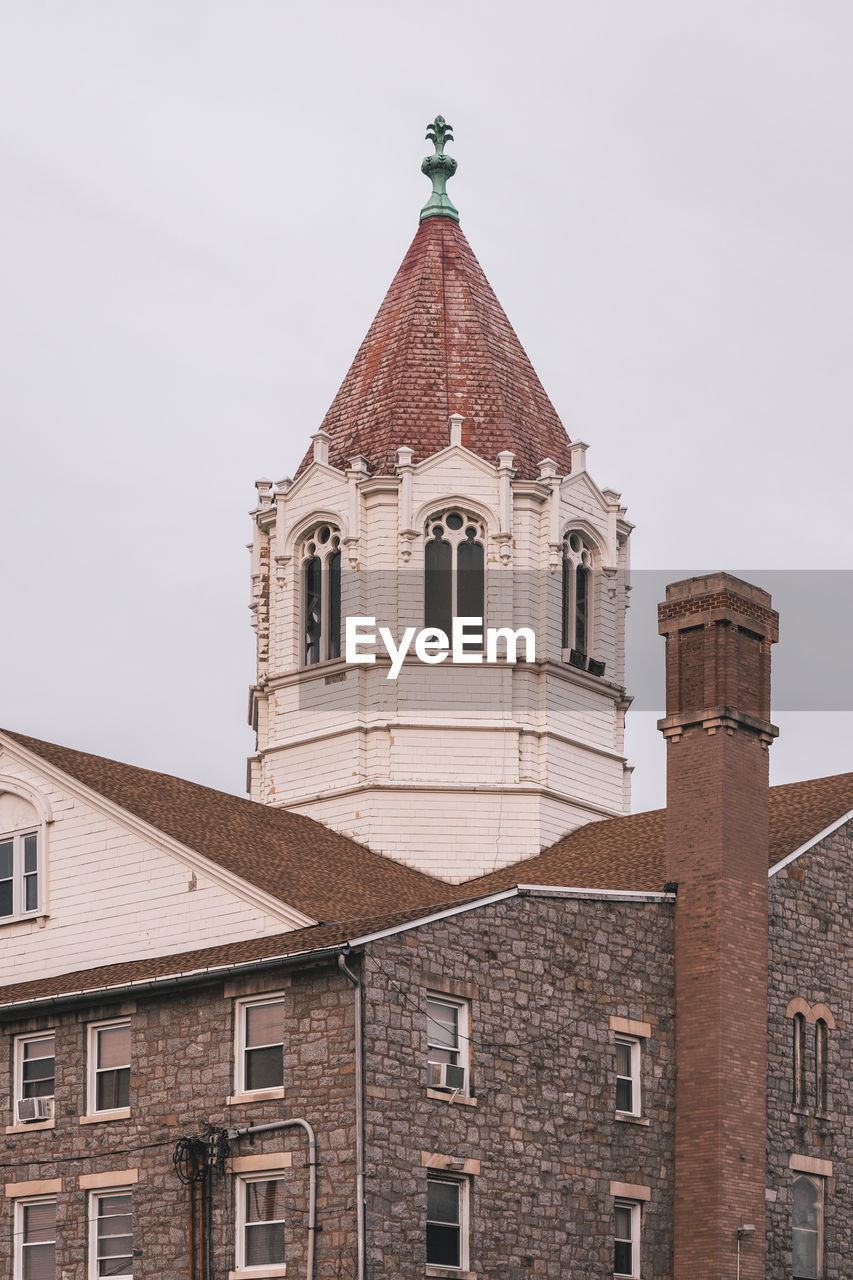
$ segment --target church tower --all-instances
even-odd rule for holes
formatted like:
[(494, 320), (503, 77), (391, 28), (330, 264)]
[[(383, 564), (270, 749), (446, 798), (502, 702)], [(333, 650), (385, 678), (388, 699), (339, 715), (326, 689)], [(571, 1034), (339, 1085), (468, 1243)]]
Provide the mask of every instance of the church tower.
[[(434, 186), (414, 239), (338, 392), (293, 480), (259, 481), (254, 523), (251, 608), (257, 637), (257, 680), (250, 693), (257, 748), (248, 765), (252, 798), (305, 813), (391, 857), (457, 882), (533, 854), (582, 823), (628, 812), (630, 772), (624, 756), (624, 638), (630, 529), (618, 492), (597, 487), (586, 468), (586, 444), (571, 441), (470, 247), (445, 188), (457, 161), (445, 152), (452, 128), (439, 116), (426, 133), (435, 150), (421, 165)], [(535, 657), (520, 644), (517, 662), (489, 662), (482, 646), (470, 637), (457, 661), (423, 661), (410, 650), (395, 679), (386, 649), (377, 642), (373, 663), (346, 662), (346, 619), (373, 618), (399, 642), (408, 628), (440, 627), (449, 633), (457, 616), (482, 617), (484, 627), (534, 630)]]

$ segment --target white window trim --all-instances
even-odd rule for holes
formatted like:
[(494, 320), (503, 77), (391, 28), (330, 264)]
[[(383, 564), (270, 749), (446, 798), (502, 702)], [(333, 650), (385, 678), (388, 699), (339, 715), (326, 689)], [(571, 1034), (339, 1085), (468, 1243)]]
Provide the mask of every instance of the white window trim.
[[(14, 1063), (14, 1082), (13, 1115), (16, 1124), (17, 1122), (17, 1103), (23, 1099), (23, 1055), (24, 1045), (54, 1037), (54, 1074), (56, 1061), (55, 1052), (55, 1029), (51, 1028), (36, 1032), (22, 1034), (14, 1037), (13, 1047)], [(55, 1095), (43, 1095), (51, 1098)], [(34, 1123), (48, 1123), (46, 1122), (32, 1122)]]
[(434, 1001), (453, 1007), (458, 1010), (457, 1031), (459, 1046), (458, 1050), (459, 1056), (457, 1065), (461, 1066), (465, 1073), (465, 1084), (460, 1096), (471, 1097), (470, 1044), (470, 1000), (460, 997), (455, 997), (444, 992), (433, 990), (427, 990), (427, 1059), (428, 1065), (432, 1060), (430, 1056), (430, 1030), (429, 1003)]
[[(445, 1264), (427, 1263), (427, 1273), (464, 1273), (468, 1271), (470, 1263), (469, 1239), (470, 1235), (470, 1195), (471, 1179), (466, 1176), (459, 1176), (439, 1170), (429, 1169), (426, 1183), (436, 1181), (454, 1183), (460, 1189), (459, 1202), (460, 1261), (458, 1267), (450, 1267)], [(425, 1242), (427, 1220), (424, 1220), (424, 1240)]]
[[(248, 1266), (245, 1260), (246, 1200), (245, 1189), (248, 1185), (259, 1182), (286, 1180), (288, 1171), (283, 1165), (278, 1167), (235, 1175), (234, 1183), (235, 1197), (235, 1266), (233, 1271), (229, 1272), (229, 1280), (257, 1278), (282, 1277), (287, 1274), (286, 1264), (274, 1265)], [(288, 1220), (284, 1218), (285, 1228)]]
[[(0, 843), (11, 841), (13, 845), (12, 864), (12, 914), (0, 916), (0, 927), (21, 921), (30, 920), (46, 914), (45, 842), (44, 822), (37, 822), (9, 831), (0, 831)], [(33, 835), (36, 837), (37, 877), (37, 906), (28, 910), (24, 910), (24, 837)]]
[[(248, 1098), (258, 1100), (283, 1098), (284, 1094), (283, 1085), (268, 1088), (249, 1090), (246, 1080), (246, 1031), (247, 1021), (246, 1012), (248, 1008), (271, 1003), (284, 1003), (286, 996), (284, 990), (239, 998), (235, 1001), (234, 1016), (234, 1034), (235, 1038), (234, 1059), (234, 1096), (238, 1099)], [(284, 1050), (284, 1033), (282, 1029), (282, 1054)]]
[[(339, 656), (335, 658), (329, 655), (330, 642), (331, 606), (329, 561), (335, 553), (341, 556), (340, 564), (343, 571), (343, 532), (337, 521), (332, 519), (320, 519), (309, 527), (299, 540), (297, 554), (299, 585), (299, 667), (307, 670), (326, 662), (339, 660), (343, 652), (343, 644), (339, 637)], [(306, 571), (308, 563), (315, 557), (321, 561), (320, 630), (319, 658), (315, 663), (306, 662), (305, 646), (307, 631), (307, 594)], [(330, 537), (327, 543), (318, 543), (317, 532), (326, 527), (330, 529)], [(312, 556), (308, 548), (312, 542), (316, 547)], [(339, 621), (343, 626), (343, 608), (341, 599), (341, 615)]]
[[(57, 1197), (55, 1193), (45, 1195), (33, 1195), (15, 1200), (13, 1217), (14, 1225), (14, 1280), (22, 1280), (24, 1272), (23, 1264), (24, 1250), (24, 1215), (26, 1207), (38, 1204), (53, 1204), (56, 1208), (57, 1202)], [(56, 1243), (56, 1232), (54, 1238), (54, 1246)]]
[[(89, 1024), (87, 1030), (87, 1117), (96, 1117), (102, 1119), (117, 1118), (126, 1118), (129, 1114), (129, 1107), (97, 1109), (97, 1077), (98, 1073), (97, 1058), (98, 1032), (110, 1028), (126, 1026), (130, 1032), (132, 1020), (128, 1017), (117, 1018)], [(131, 1067), (130, 1059), (127, 1066)], [(132, 1045), (129, 1059), (132, 1055)]]
[[(614, 1043), (629, 1046), (631, 1051), (632, 1107), (629, 1111), (616, 1107), (616, 1114), (637, 1117), (642, 1115), (641, 1069), (642, 1057), (642, 1043), (639, 1037), (618, 1033), (617, 1032)], [(616, 1078), (628, 1079), (624, 1075)]]
[[(97, 1241), (98, 1211), (98, 1202), (103, 1198), (114, 1195), (130, 1195), (132, 1216), (131, 1255), (133, 1257), (135, 1226), (135, 1211), (133, 1191), (133, 1185), (119, 1183), (118, 1185), (104, 1186), (90, 1190), (88, 1198), (89, 1216), (88, 1280), (102, 1280), (98, 1275)], [(132, 1273), (124, 1273), (111, 1279), (114, 1280), (133, 1280)]]
[[(426, 590), (426, 546), (432, 540), (435, 525), (441, 524), (443, 531), (441, 540), (451, 545), (451, 620), (458, 615), (458, 547), (468, 541), (465, 535), (465, 529), (469, 524), (477, 529), (477, 537), (472, 540), (483, 548), (483, 610), (482, 625), (483, 643), (481, 651), (473, 649), (469, 652), (484, 652), (489, 602), (488, 561), (489, 523), (486, 517), (463, 503), (444, 507), (428, 515), (424, 523), (423, 544), (424, 594)], [(449, 529), (446, 524), (446, 517), (458, 513), (462, 518), (463, 524), (459, 530)], [(422, 614), (426, 628), (425, 606), (427, 602), (424, 595)]]
[[(618, 1276), (620, 1280), (625, 1280), (628, 1275), (630, 1280), (639, 1280), (640, 1274), (640, 1244), (641, 1222), (641, 1202), (617, 1198), (614, 1203), (614, 1227), (615, 1225), (615, 1209), (619, 1208), (631, 1210), (631, 1246), (632, 1250), (631, 1273), (614, 1272), (614, 1276)], [(614, 1232), (614, 1246), (616, 1241)]]

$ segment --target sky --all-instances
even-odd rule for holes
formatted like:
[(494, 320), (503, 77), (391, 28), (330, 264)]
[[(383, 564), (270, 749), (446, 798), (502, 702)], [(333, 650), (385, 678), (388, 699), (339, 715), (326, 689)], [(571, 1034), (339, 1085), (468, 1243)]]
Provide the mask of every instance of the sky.
[[(771, 583), (783, 617), (772, 777), (777, 782), (853, 769), (853, 698), (847, 629), (853, 585), (850, 523), (853, 381), (853, 169), (851, 158), (853, 11), (846, 1), (614, 0), (443, 3), (139, 0), (0, 0), (0, 587), (3, 604), (0, 722), (6, 727), (242, 793), (252, 737), (245, 716), (253, 668), (246, 546), (255, 478), (291, 475), (324, 415), (413, 235), (430, 186), (419, 172), (426, 123), (440, 112), (453, 124), (459, 169), (450, 189), (464, 230), (572, 437), (588, 441), (592, 477), (622, 493), (631, 519), (636, 591), (629, 635), (643, 670), (664, 660), (652, 609), (659, 584), (718, 567)], [(664, 803), (664, 753), (645, 683), (628, 718), (636, 809)]]

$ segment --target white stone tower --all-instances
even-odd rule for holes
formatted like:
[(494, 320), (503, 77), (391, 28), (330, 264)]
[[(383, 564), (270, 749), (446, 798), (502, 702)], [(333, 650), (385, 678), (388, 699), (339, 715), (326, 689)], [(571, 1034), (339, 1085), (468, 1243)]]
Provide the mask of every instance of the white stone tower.
[[(248, 765), (251, 797), (303, 812), (401, 861), (457, 882), (537, 852), (579, 824), (628, 811), (630, 771), (624, 759), (624, 637), (630, 528), (618, 493), (597, 488), (586, 469), (586, 445), (570, 441), (463, 234), (443, 185), (457, 163), (443, 152), (449, 129), (440, 116), (429, 130), (437, 152), (423, 163), (435, 187), (408, 252), (294, 481), (259, 481), (254, 521), (251, 606), (258, 640), (258, 672), (250, 703), (258, 746)], [(348, 616), (374, 616), (398, 638), (406, 628), (440, 624), (450, 614), (483, 614), (486, 626), (534, 627), (538, 646), (534, 662), (487, 664), (472, 651), (464, 664), (425, 665), (411, 655), (395, 681), (381, 650), (374, 665), (348, 665), (343, 658), (343, 621)]]

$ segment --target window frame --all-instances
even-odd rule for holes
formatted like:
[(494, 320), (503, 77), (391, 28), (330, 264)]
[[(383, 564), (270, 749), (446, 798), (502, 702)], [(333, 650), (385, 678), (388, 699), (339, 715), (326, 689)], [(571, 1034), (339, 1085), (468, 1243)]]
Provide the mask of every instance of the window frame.
[[(614, 1202), (613, 1209), (613, 1239), (614, 1243), (613, 1276), (619, 1280), (639, 1280), (641, 1273), (641, 1261), (640, 1254), (641, 1244), (642, 1210), (641, 1202), (627, 1199), (622, 1197), (617, 1197)], [(617, 1243), (629, 1243), (631, 1247), (631, 1272), (615, 1271), (615, 1247)], [(631, 1236), (629, 1240), (624, 1237), (616, 1237), (616, 1213), (618, 1209), (627, 1210), (631, 1213)]]
[[(28, 1244), (24, 1237), (24, 1227), (26, 1216), (26, 1208), (47, 1203), (53, 1205), (55, 1215), (58, 1205), (56, 1194), (29, 1196), (15, 1200), (13, 1218), (14, 1241), (13, 1262), (13, 1274), (14, 1280), (23, 1280), (24, 1274), (24, 1250)], [(56, 1225), (54, 1222), (54, 1275), (55, 1273), (56, 1233)], [(30, 1243), (50, 1243), (52, 1242), (29, 1242)]]
[(815, 1082), (815, 1107), (817, 1116), (824, 1116), (828, 1114), (828, 1066), (829, 1044), (829, 1029), (827, 1021), (823, 1018), (816, 1018), (814, 1032)]
[[(87, 1024), (87, 1116), (114, 1117), (124, 1116), (130, 1108), (130, 1075), (132, 1068), (132, 1035), (131, 1018), (127, 1016)], [(99, 1056), (98, 1052), (99, 1040), (99, 1032), (120, 1027), (126, 1027), (128, 1031), (128, 1061), (126, 1067), (101, 1069), (98, 1065)], [(125, 1106), (102, 1108), (97, 1107), (98, 1077), (104, 1070), (128, 1070), (128, 1100)]]
[[(234, 1091), (236, 1096), (280, 1096), (284, 1085), (283, 1057), (284, 1053), (284, 1012), (286, 995), (284, 991), (278, 991), (241, 997), (235, 1000), (234, 1013), (235, 1056), (234, 1061)], [(282, 1080), (280, 1085), (251, 1089), (247, 1083), (246, 1055), (250, 1047), (246, 1045), (247, 1022), (247, 1012), (252, 1007), (276, 1003), (282, 1004)], [(253, 1046), (253, 1048), (274, 1046), (266, 1046)]]
[(284, 1259), (279, 1263), (268, 1263), (256, 1265), (249, 1265), (246, 1260), (247, 1251), (246, 1247), (247, 1211), (247, 1188), (254, 1183), (263, 1182), (287, 1182), (288, 1169), (268, 1169), (234, 1175), (235, 1210), (234, 1215), (235, 1247), (234, 1270), (237, 1275), (249, 1277), (277, 1277), (286, 1275), (287, 1241), (286, 1233), (288, 1218), (264, 1220), (271, 1222), (281, 1222), (284, 1229)]
[[(334, 520), (320, 519), (310, 526), (299, 542), (299, 664), (304, 670), (342, 657), (341, 627), (342, 619), (342, 599), (343, 541), (341, 529)], [(317, 637), (316, 641), (317, 657), (310, 656), (315, 643), (309, 642), (308, 572), (315, 559), (318, 563), (319, 580)], [(322, 543), (318, 536), (322, 530), (328, 530), (329, 537)], [(332, 579), (336, 581), (336, 589), (332, 589)], [(332, 634), (336, 625), (337, 635)]]
[(807, 1106), (806, 1062), (806, 1016), (799, 1010), (794, 1015), (792, 1021), (792, 1111), (804, 1111)]
[(55, 1099), (56, 1034), (55, 1027), (37, 1032), (33, 1032), (16, 1035), (13, 1042), (14, 1084), (13, 1110), (14, 1122), (18, 1124), (17, 1109), (18, 1102), (25, 1100), (23, 1074), (25, 1045), (49, 1039), (53, 1039), (54, 1045), (53, 1061), (54, 1065), (54, 1091), (50, 1094), (31, 1095), (31, 1096)]
[[(443, 1170), (429, 1170), (427, 1174), (427, 1199), (424, 1224), (424, 1244), (427, 1268), (432, 1267), (464, 1273), (470, 1268), (470, 1201), (471, 1179), (464, 1175), (458, 1176), (447, 1173)], [(432, 1220), (429, 1217), (429, 1185), (434, 1182), (454, 1185), (458, 1190), (458, 1221), (457, 1228), (459, 1235), (459, 1263), (455, 1265), (430, 1260), (428, 1252), (428, 1228)], [(436, 1225), (452, 1225), (436, 1220)]]
[[(560, 635), (563, 660), (570, 661), (570, 655), (575, 653), (586, 662), (593, 657), (596, 637), (596, 610), (595, 587), (596, 551), (595, 546), (581, 528), (567, 528), (562, 538), (561, 630)], [(583, 649), (577, 649), (578, 625), (577, 580), (581, 570), (585, 576)], [(572, 547), (572, 538), (578, 542), (578, 547)]]
[(426, 1053), (428, 1069), (436, 1061), (430, 1056), (431, 1050), (442, 1050), (443, 1046), (431, 1044), (430, 1027), (436, 1020), (430, 1017), (430, 1005), (435, 1002), (457, 1010), (456, 1035), (458, 1047), (450, 1052), (456, 1052), (458, 1056), (455, 1065), (462, 1067), (465, 1073), (464, 1088), (458, 1092), (464, 1097), (471, 1097), (470, 1012), (471, 1001), (467, 998), (455, 996), (429, 988), (426, 992)]
[[(34, 918), (45, 913), (44, 872), (44, 843), (43, 824), (36, 822), (13, 830), (0, 832), (0, 845), (12, 844), (12, 873), (10, 877), (3, 877), (2, 884), (11, 881), (12, 891), (12, 908), (11, 913), (0, 915), (0, 926)], [(36, 869), (35, 873), (26, 871), (26, 848), (25, 841), (33, 837), (36, 842)], [(26, 882), (29, 875), (36, 875), (36, 906), (26, 908)]]
[[(616, 1115), (638, 1117), (642, 1115), (642, 1087), (641, 1083), (642, 1067), (642, 1041), (640, 1037), (631, 1035), (621, 1032), (616, 1032), (614, 1039), (614, 1066), (616, 1070)], [(619, 1075), (616, 1046), (621, 1045), (629, 1047), (631, 1052), (631, 1076)], [(620, 1079), (630, 1079), (631, 1085), (631, 1096), (632, 1106), (630, 1110), (618, 1107), (618, 1083)]]
[[(804, 1172), (797, 1172), (792, 1180), (791, 1197), (791, 1220), (792, 1274), (793, 1280), (824, 1280), (825, 1274), (824, 1239), (824, 1230), (826, 1178), (820, 1175), (808, 1174)], [(817, 1238), (817, 1277), (799, 1277), (793, 1267), (793, 1256), (794, 1232), (805, 1229), (794, 1225), (794, 1205), (795, 1189), (798, 1182), (806, 1182), (812, 1185), (818, 1191), (818, 1225), (816, 1234)]]
[(115, 1276), (111, 1276), (109, 1280), (133, 1280), (135, 1224), (134, 1186), (119, 1183), (115, 1186), (97, 1188), (89, 1191), (88, 1207), (89, 1219), (88, 1257), (87, 1280), (105, 1280), (99, 1275), (98, 1264), (100, 1260), (98, 1256), (98, 1225), (102, 1215), (97, 1211), (100, 1201), (112, 1196), (128, 1196), (130, 1200), (131, 1232), (131, 1270)]
[[(424, 588), (423, 593), (423, 618), (425, 630), (442, 630), (447, 636), (448, 644), (452, 644), (453, 618), (475, 616), (461, 611), (459, 598), (460, 583), (459, 551), (462, 546), (478, 546), (482, 553), (482, 564), (477, 571), (463, 566), (461, 573), (479, 572), (480, 581), (478, 593), (482, 595), (481, 614), (481, 631), (483, 639), (479, 645), (467, 639), (462, 646), (465, 653), (484, 653), (488, 611), (487, 568), (488, 525), (485, 517), (465, 505), (446, 507), (429, 515), (424, 522), (423, 549)], [(428, 576), (431, 571), (427, 564), (429, 546), (443, 544), (448, 547), (450, 555), (450, 568), (438, 570), (450, 574), (450, 618), (430, 617), (430, 610), (436, 607), (428, 587)], [(447, 527), (448, 517), (459, 516), (462, 521), (458, 529)], [(469, 538), (466, 531), (469, 526), (475, 528), (475, 537)], [(442, 528), (441, 538), (435, 538), (436, 525)], [(441, 626), (445, 620), (450, 627)]]

